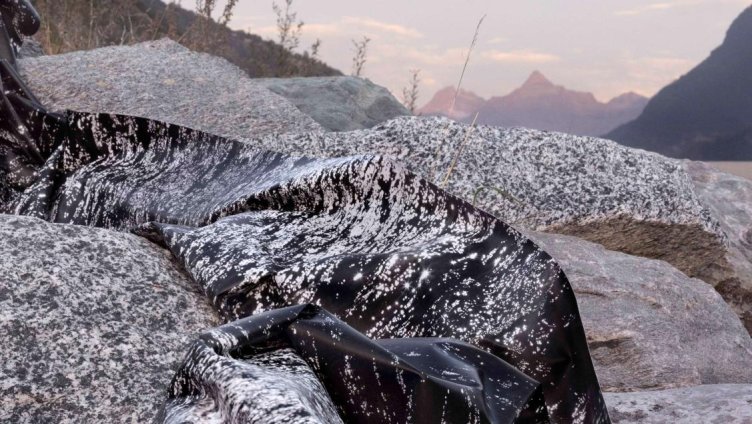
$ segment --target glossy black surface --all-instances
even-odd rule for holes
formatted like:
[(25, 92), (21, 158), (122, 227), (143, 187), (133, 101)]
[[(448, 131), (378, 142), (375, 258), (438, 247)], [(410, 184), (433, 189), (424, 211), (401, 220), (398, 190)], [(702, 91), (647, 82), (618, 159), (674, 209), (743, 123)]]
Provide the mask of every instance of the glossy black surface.
[[(263, 422), (334, 422), (334, 410), (346, 422), (400, 423), (535, 422), (609, 422), (590, 357), (572, 288), (556, 263), (534, 244), (497, 219), (448, 194), (395, 163), (377, 156), (322, 159), (291, 157), (191, 129), (138, 117), (72, 112), (48, 113), (17, 77), (11, 57), (0, 60), (3, 87), (0, 112), (0, 211), (36, 216), (50, 221), (133, 231), (169, 248), (229, 324), (203, 335), (192, 347), (172, 384), (162, 418), (166, 422), (251, 422), (260, 413)], [(24, 2), (0, 1), (4, 22), (18, 23), (3, 44), (13, 52), (13, 34), (28, 34), (38, 20)], [(289, 375), (312, 376), (304, 385)], [(285, 354), (272, 361), (267, 357), (274, 352)]]

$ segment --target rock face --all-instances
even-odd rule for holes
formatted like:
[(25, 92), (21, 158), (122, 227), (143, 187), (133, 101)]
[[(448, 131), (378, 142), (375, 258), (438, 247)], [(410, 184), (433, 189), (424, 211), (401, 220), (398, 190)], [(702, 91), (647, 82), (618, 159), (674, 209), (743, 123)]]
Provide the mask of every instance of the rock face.
[(664, 389), (704, 384), (752, 383), (752, 340), (738, 318), (712, 286), (700, 280), (689, 278), (665, 262), (637, 257), (606, 250), (599, 245), (568, 236), (538, 233), (527, 233), (531, 238), (556, 259), (568, 277), (576, 294), (592, 357), (601, 386), (605, 391), (628, 391)]
[(118, 113), (148, 117), (199, 129), (234, 138), (240, 138), (281, 132), (318, 131), (322, 128), (313, 120), (284, 99), (255, 83), (242, 71), (221, 58), (193, 52), (168, 39), (131, 46), (111, 47), (67, 54), (24, 59), (19, 61), (21, 76), (43, 105), (53, 110), (71, 109), (85, 111)]
[[(347, 378), (333, 391), (328, 378), (320, 376), (340, 409), (347, 405), (353, 416), (378, 416), (377, 422), (401, 424), (414, 417), (420, 403), (412, 402), (424, 386), (433, 398), (431, 416), (443, 416), (444, 398), (452, 405), (452, 423), (482, 421), (486, 413), (512, 421), (527, 404), (532, 415), (548, 413), (553, 421), (609, 422), (572, 290), (557, 263), (531, 242), (494, 217), (449, 194), (388, 159), (371, 155), (326, 159), (292, 157), (190, 129), (143, 118), (74, 112), (58, 115), (18, 107), (14, 110), (33, 131), (43, 126), (39, 141), (60, 140), (30, 188), (24, 190), (16, 213), (45, 217), (55, 222), (118, 228), (138, 226), (140, 233), (168, 246), (224, 317), (235, 320), (292, 305), (317, 304), (343, 320), (351, 334), (345, 341), (343, 326), (301, 310), (299, 315), (317, 328), (286, 327), (261, 320), (250, 324), (259, 334), (231, 324), (235, 335), (249, 338), (230, 351), (246, 354), (284, 347), (277, 340), (288, 340), (310, 364), (343, 364), (355, 352), (361, 352), (362, 365), (340, 368)], [(536, 383), (521, 392), (490, 384), (470, 383), (473, 393), (422, 385), (422, 378), (453, 382), (490, 375), (483, 369), (491, 360), (479, 358), (478, 347), (509, 365), (510, 376), (525, 374)], [(422, 371), (402, 380), (404, 365), (387, 352), (379, 356), (379, 369), (371, 367), (381, 339), (390, 339), (390, 349), (411, 358), (405, 366)], [(378, 389), (389, 371), (390, 381), (403, 389), (399, 404), (385, 400)], [(454, 353), (442, 364), (430, 360), (436, 337)], [(235, 372), (213, 375), (233, 388), (232, 380), (253, 380), (254, 376), (234, 367)], [(223, 408), (233, 408), (247, 392), (240, 390), (219, 401)], [(477, 398), (495, 404), (479, 416)], [(224, 347), (204, 339), (209, 350), (224, 352)], [(280, 333), (297, 332), (304, 336), (280, 338)], [(476, 390), (481, 386), (492, 389), (488, 396)], [(418, 369), (415, 352), (426, 359)], [(190, 383), (180, 394), (193, 394)], [(452, 399), (473, 398), (470, 404)]]
[(717, 424), (747, 424), (752, 422), (752, 385), (707, 385), (678, 389), (658, 391), (627, 393), (609, 393), (605, 395), (612, 420), (614, 424), (663, 424), (667, 423), (684, 424), (710, 423)]
[(721, 172), (702, 162), (685, 162), (684, 166), (693, 181), (696, 193), (719, 222), (729, 241), (729, 247), (725, 254), (724, 260), (705, 270), (699, 277), (715, 283), (716, 288), (733, 307), (742, 319), (748, 331), (752, 332), (752, 181), (739, 177)]
[(717, 222), (694, 193), (692, 182), (680, 164), (655, 154), (626, 148), (605, 140), (517, 128), (507, 129), (481, 126), (474, 128), (445, 119), (408, 117), (395, 119), (369, 130), (344, 133), (291, 134), (280, 137), (266, 137), (252, 142), (260, 146), (292, 153), (319, 156), (338, 156), (369, 152), (393, 156), (416, 172), (445, 187), (450, 192), (468, 200), (506, 221), (521, 227), (573, 235), (602, 244), (609, 249), (667, 261), (691, 276), (698, 275), (723, 258), (726, 240)]
[(171, 378), (195, 335), (217, 324), (218, 318), (203, 295), (175, 263), (169, 253), (137, 236), (86, 227), (50, 224), (33, 218), (0, 215), (0, 251), (4, 252), (0, 266), (0, 330), (4, 340), (0, 344), (1, 374), (0, 421), (20, 423), (52, 422), (63, 423), (96, 422), (149, 422), (156, 414)]
[(43, 56), (44, 54), (43, 48), (41, 44), (36, 40), (32, 38), (26, 38), (19, 52), (19, 58), (29, 58)]
[(638, 118), (621, 126), (605, 136), (629, 146), (651, 150), (673, 157), (710, 161), (725, 161), (752, 160), (752, 98), (749, 94), (752, 88), (752, 8), (748, 6), (731, 25), (723, 43), (711, 53), (709, 57), (685, 75), (664, 88), (653, 97)]
[(347, 131), (370, 128), (378, 124), (400, 116), (410, 115), (409, 111), (386, 89), (366, 79), (346, 77), (271, 78), (254, 80), (271, 91), (287, 99), (305, 113), (325, 128), (332, 131)]

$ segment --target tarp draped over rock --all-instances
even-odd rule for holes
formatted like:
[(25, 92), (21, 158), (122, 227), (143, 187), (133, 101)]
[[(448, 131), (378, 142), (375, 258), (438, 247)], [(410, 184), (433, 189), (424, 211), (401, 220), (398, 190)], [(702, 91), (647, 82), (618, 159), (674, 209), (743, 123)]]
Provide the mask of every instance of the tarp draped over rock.
[(135, 231), (167, 246), (230, 323), (199, 338), (173, 381), (162, 419), (172, 423), (187, 419), (246, 420), (266, 407), (265, 422), (290, 422), (301, 416), (331, 423), (334, 411), (347, 422), (430, 422), (609, 422), (588, 350), (574, 294), (559, 266), (533, 243), (497, 219), (448, 194), (400, 166), (377, 156), (313, 159), (257, 150), (245, 144), (180, 126), (139, 117), (73, 112), (47, 113), (4, 60), (0, 135), (2, 210), (39, 217), (55, 222)]

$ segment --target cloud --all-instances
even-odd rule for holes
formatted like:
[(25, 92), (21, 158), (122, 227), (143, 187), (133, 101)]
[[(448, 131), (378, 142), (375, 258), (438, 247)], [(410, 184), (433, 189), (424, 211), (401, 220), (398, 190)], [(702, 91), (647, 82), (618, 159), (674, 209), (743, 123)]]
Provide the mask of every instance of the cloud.
[(336, 24), (311, 24), (305, 23), (303, 29), (306, 33), (311, 34), (318, 36), (333, 36), (342, 34), (343, 30), (341, 26)]
[(630, 9), (626, 9), (617, 11), (615, 13), (616, 16), (635, 16), (654, 11), (667, 10), (672, 8), (683, 4), (683, 2), (664, 2), (662, 3), (654, 3)]
[[(333, 22), (325, 23), (305, 23), (302, 28), (302, 36), (324, 37), (328, 38), (339, 37), (352, 37), (363, 33), (364, 28), (375, 33), (367, 34), (373, 38), (384, 38), (380, 36), (397, 36), (398, 38), (413, 39), (423, 38), (425, 36), (416, 29), (400, 25), (384, 22), (369, 18), (361, 17), (348, 16)], [(279, 29), (274, 25), (250, 27), (251, 32), (268, 38), (276, 38)]]
[(369, 44), (369, 60), (382, 61), (394, 64), (399, 68), (409, 69), (414, 68), (424, 69), (428, 67), (445, 67), (460, 66), (464, 61), (466, 49), (458, 48), (449, 48), (443, 49), (435, 45), (414, 45), (409, 43), (396, 41), (394, 42), (380, 42)]
[(365, 17), (357, 17), (347, 16), (340, 21), (344, 24), (359, 27), (365, 27), (380, 32), (395, 35), (402, 37), (415, 39), (419, 38), (423, 38), (423, 34), (416, 29), (396, 24), (388, 23)]
[(490, 45), (496, 45), (505, 43), (509, 41), (509, 39), (508, 38), (500, 37), (496, 37), (489, 39), (486, 43)]
[(623, 80), (626, 85), (627, 81), (630, 89), (636, 91), (644, 93), (654, 93), (690, 70), (697, 63), (695, 61), (680, 57), (664, 56), (629, 57), (621, 62), (620, 72), (623, 73)]
[(674, 0), (672, 1), (667, 1), (651, 3), (646, 5), (628, 9), (619, 10), (614, 13), (617, 16), (637, 16), (652, 12), (663, 11), (679, 7), (706, 4), (710, 4), (717, 5), (718, 3), (739, 4), (748, 4), (748, 0)]
[(488, 50), (481, 53), (481, 57), (489, 61), (507, 63), (546, 63), (558, 61), (562, 58), (553, 54), (533, 51), (531, 50), (514, 50), (510, 51)]

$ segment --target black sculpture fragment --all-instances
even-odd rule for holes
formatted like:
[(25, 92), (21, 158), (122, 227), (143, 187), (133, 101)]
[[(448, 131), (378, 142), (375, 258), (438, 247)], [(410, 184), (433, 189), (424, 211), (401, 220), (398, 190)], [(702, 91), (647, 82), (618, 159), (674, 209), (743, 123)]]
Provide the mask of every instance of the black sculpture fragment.
[(497, 219), (446, 193), (397, 164), (377, 156), (322, 159), (291, 157), (183, 127), (138, 117), (66, 111), (60, 114), (46, 111), (25, 86), (13, 68), (20, 35), (29, 35), (39, 19), (26, 1), (0, 0), (5, 33), (0, 31), (2, 94), (0, 109), (0, 211), (31, 215), (55, 222), (131, 230), (169, 248), (229, 323), (202, 336), (192, 347), (172, 383), (161, 419), (165, 422), (321, 422), (425, 423), (516, 422), (609, 423), (571, 287), (555, 261), (531, 242)]

